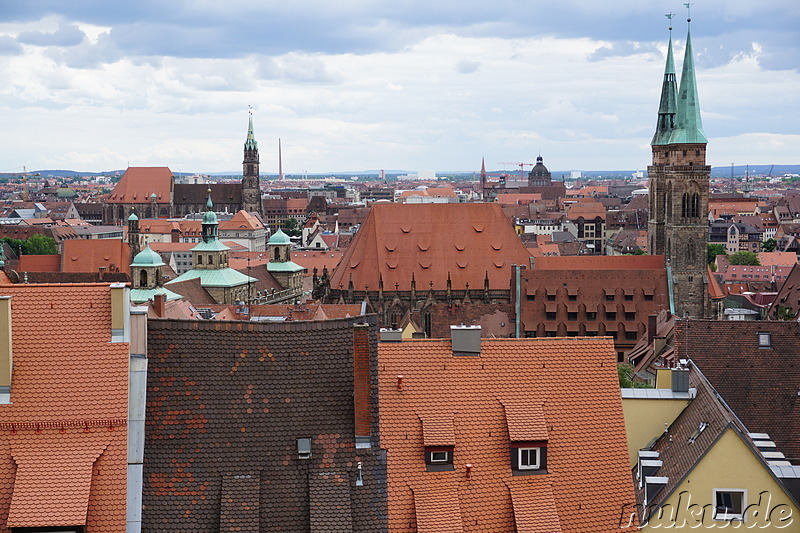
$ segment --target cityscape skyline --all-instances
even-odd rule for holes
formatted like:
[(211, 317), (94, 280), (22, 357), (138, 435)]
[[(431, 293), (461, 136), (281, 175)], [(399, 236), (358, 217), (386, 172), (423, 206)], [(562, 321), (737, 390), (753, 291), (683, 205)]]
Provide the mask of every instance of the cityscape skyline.
[[(256, 137), (260, 144), (262, 174), (277, 172), (277, 139), (282, 138), (284, 173), (296, 173), (368, 168), (479, 170), (482, 156), (493, 169), (508, 161), (531, 163), (540, 152), (551, 167), (576, 170), (646, 168), (668, 36), (666, 12), (672, 9), (677, 57), (682, 55), (688, 17), (679, 3), (652, 8), (624, 2), (601, 8), (570, 1), (560, 6), (521, 6), (510, 2), (491, 8), (474, 3), (428, 9), (376, 6), (357, 1), (334, 9), (311, 1), (291, 6), (177, 2), (165, 7), (150, 2), (101, 9), (96, 1), (70, 6), (53, 2), (6, 6), (0, 30), (0, 70), (9, 82), (0, 89), (0, 107), (14, 131), (0, 152), (0, 172), (20, 172), (23, 166), (97, 171), (130, 166), (168, 166), (174, 171), (226, 172), (239, 168), (249, 105), (253, 106)], [(791, 121), (800, 109), (799, 40), (792, 28), (800, 18), (800, 8), (785, 0), (756, 5), (743, 2), (711, 2), (692, 6), (693, 36), (703, 123), (710, 141), (709, 165), (796, 164), (799, 136)]]

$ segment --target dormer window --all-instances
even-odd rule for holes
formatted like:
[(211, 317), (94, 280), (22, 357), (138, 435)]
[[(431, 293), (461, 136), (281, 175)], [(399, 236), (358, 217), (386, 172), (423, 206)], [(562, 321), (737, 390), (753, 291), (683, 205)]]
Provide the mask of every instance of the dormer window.
[(517, 448), (518, 456), (518, 468), (521, 470), (532, 470), (541, 468), (542, 448), (537, 447), (533, 448)]
[(423, 435), (424, 455), (427, 472), (432, 472), (454, 471), (454, 463), (455, 435), (452, 415), (428, 414), (421, 416)]

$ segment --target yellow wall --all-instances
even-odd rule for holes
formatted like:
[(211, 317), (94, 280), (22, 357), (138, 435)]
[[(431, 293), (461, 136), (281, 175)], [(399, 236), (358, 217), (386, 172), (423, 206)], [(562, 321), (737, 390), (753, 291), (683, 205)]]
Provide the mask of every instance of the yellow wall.
[(623, 409), (625, 420), (630, 464), (632, 468), (636, 464), (639, 450), (643, 448), (655, 438), (664, 432), (665, 424), (670, 425), (689, 403), (690, 400), (664, 399), (634, 399), (624, 398), (623, 403)]
[(401, 336), (402, 339), (412, 339), (413, 337), (413, 333), (417, 332), (416, 328), (413, 326), (412, 322), (409, 321), (409, 322), (403, 330)]
[[(800, 511), (770, 474), (767, 469), (755, 456), (733, 429), (728, 429), (677, 488), (662, 506), (662, 518), (652, 517), (642, 531), (660, 531), (667, 528), (671, 531), (695, 531), (721, 527), (744, 526), (761, 531), (800, 531)], [(736, 489), (747, 489), (745, 508), (749, 507), (744, 523), (719, 521), (713, 519), (713, 488)], [(703, 514), (703, 506), (708, 506)]]

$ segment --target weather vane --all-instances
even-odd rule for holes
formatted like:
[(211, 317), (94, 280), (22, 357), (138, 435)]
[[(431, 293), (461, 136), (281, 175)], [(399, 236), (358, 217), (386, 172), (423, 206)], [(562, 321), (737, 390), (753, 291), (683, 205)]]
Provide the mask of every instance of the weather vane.
[(682, 4), (687, 8), (687, 22), (691, 22), (691, 7), (692, 3), (686, 3)]
[(248, 111), (251, 116), (252, 116), (252, 105), (248, 105)]
[(671, 12), (669, 13), (664, 15), (669, 19), (669, 29), (671, 32), (673, 28), (672, 25), (672, 19), (676, 14)]

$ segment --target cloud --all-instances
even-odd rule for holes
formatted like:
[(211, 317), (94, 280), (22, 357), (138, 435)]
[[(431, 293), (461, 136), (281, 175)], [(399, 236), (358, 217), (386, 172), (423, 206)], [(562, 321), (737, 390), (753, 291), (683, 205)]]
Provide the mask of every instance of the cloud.
[(660, 53), (657, 43), (628, 41), (619, 41), (617, 42), (604, 44), (595, 50), (588, 58), (591, 61), (599, 61), (613, 57), (629, 56), (639, 54), (643, 54)]
[(480, 61), (472, 60), (468, 60), (464, 59), (459, 61), (456, 65), (456, 72), (463, 74), (470, 74), (475, 72), (479, 69), (481, 65)]
[(16, 39), (9, 36), (0, 35), (0, 55), (14, 55), (18, 54), (22, 51), (21, 46), (17, 43)]
[(52, 32), (30, 31), (20, 33), (17, 38), (20, 43), (38, 46), (75, 46), (81, 43), (86, 36), (76, 24), (68, 24), (62, 22), (56, 31)]

